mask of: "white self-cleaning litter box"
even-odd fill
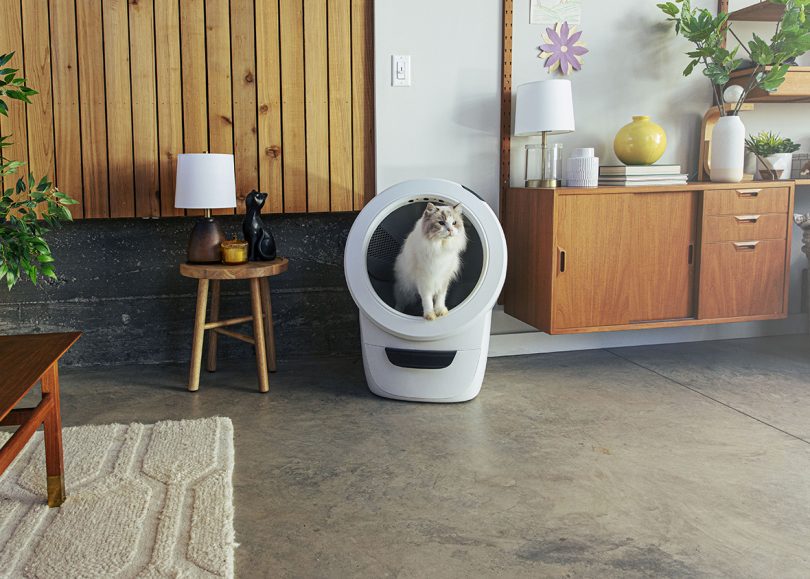
[[[487,360],[492,310],[504,283],[507,263],[506,241],[498,219],[488,204],[472,191],[457,183],[439,179],[424,179],[403,182],[385,190],[368,203],[358,216],[348,236],[344,259],[344,269],[349,290],[360,311],[362,351],[366,378],[371,391],[380,396],[403,400],[430,402],[460,402],[473,399],[480,391]],[[420,304],[414,303],[413,309],[400,312],[394,309],[394,263],[404,241],[422,214],[428,202],[445,205],[462,205],[468,242],[460,275],[450,288],[447,298],[448,315],[430,322],[422,318]]]

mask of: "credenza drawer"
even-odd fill
[[[704,215],[713,215],[779,213],[786,213],[789,207],[790,191],[788,187],[759,188],[753,182],[750,187],[741,187],[736,189],[720,190],[709,190],[704,193]]]
[[[703,243],[709,243],[725,241],[735,241],[781,239],[786,239],[788,223],[786,214],[772,213],[768,214],[709,215],[705,217],[702,235]]]
[[[726,318],[780,314],[784,312],[785,271],[786,263],[786,240],[733,241],[704,244],[702,249],[698,313],[700,318]]]

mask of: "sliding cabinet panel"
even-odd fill
[[[630,274],[625,287],[630,296],[630,323],[668,320],[694,317],[695,275],[695,246],[698,214],[698,192],[674,192],[669,193],[641,193],[633,195],[630,204],[630,220],[633,239],[630,249]]]
[[[630,295],[628,284],[633,283],[630,268],[630,259],[634,237],[629,218],[629,209],[634,196],[630,194],[594,195],[558,195],[556,204],[557,232],[557,265],[553,286],[554,298],[553,329],[564,329],[625,324],[630,322]]]

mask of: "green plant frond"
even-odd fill
[[[706,8],[693,8],[689,0],[675,0],[656,4],[670,22],[674,22],[676,35],[681,36],[693,44],[695,48],[685,53],[691,60],[684,70],[686,77],[702,64],[704,74],[715,86],[715,98],[720,101],[720,87],[728,83],[731,75],[743,62],[737,57],[739,46],[730,51],[722,45],[729,27],[728,14],[723,12],[716,15]],[[752,40],[743,47],[755,64],[750,83],[744,86],[744,92],[738,104],[738,109],[752,90],[760,89],[770,92],[776,91],[784,82],[787,71],[786,63],[810,51],[810,22],[807,18],[807,10],[810,5],[810,0],[768,0],[773,3],[785,6],[784,13],[772,37],[768,41],[755,34]]]
[[[776,154],[797,152],[800,148],[800,145],[795,143],[790,139],[781,137],[778,133],[774,133],[770,131],[763,131],[755,135],[750,135],[745,141],[746,149],[754,154],[765,157]]]
[[[53,264],[55,260],[45,239],[47,233],[62,222],[72,220],[68,206],[78,203],[65,193],[58,190],[46,175],[37,180],[32,173],[28,172],[0,194],[0,278],[10,290],[21,279],[26,278],[36,285],[40,277],[57,279]],[[13,52],[0,55],[0,114],[7,115],[9,99],[30,103],[30,98],[38,92],[27,86],[25,78],[18,76],[18,70],[7,65],[13,56]],[[0,154],[0,176],[5,178],[17,172],[26,163],[7,159]],[[11,145],[10,135],[0,135],[0,152]],[[11,178],[5,184],[10,185]]]

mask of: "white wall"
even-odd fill
[[[499,163],[499,112],[501,41],[501,0],[411,0],[404,2],[393,0],[376,0],[375,5],[375,58],[377,177],[378,192],[406,178],[439,177],[457,181],[471,188],[491,203],[497,203]],[[411,87],[391,87],[391,54],[411,55],[413,81]]]

